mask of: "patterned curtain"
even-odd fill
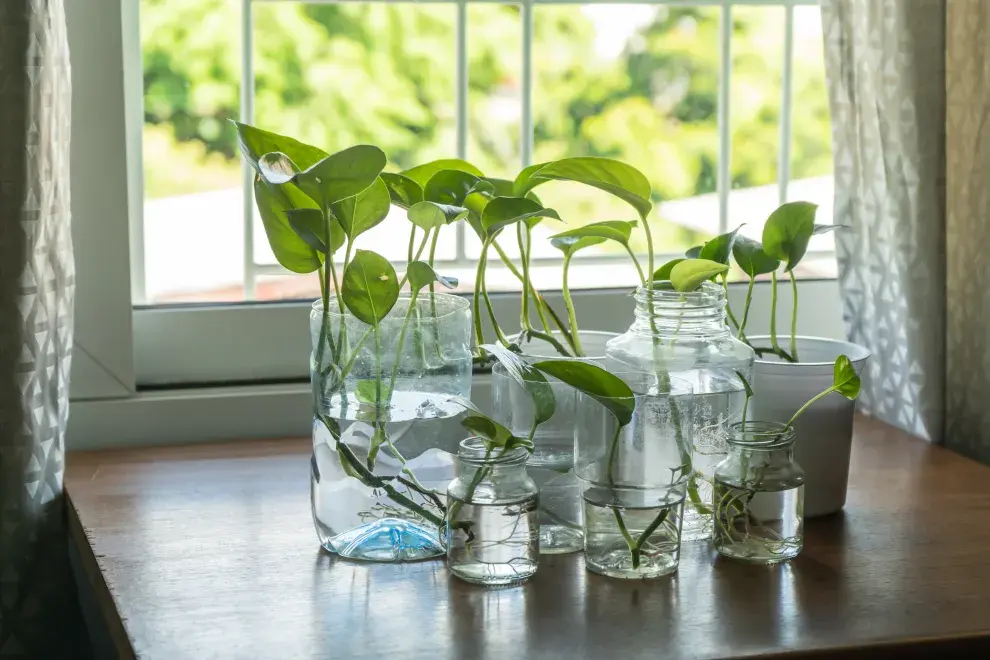
[[[832,122],[835,175],[835,222],[849,227],[835,235],[843,313],[849,338],[873,351],[861,401],[862,407],[875,416],[932,441],[942,441],[945,398],[946,336],[945,90],[945,0],[822,0],[821,5]]]
[[[874,356],[864,402],[880,418],[990,464],[990,261],[984,257],[990,234],[990,2],[976,0],[822,0],[822,10],[833,126],[836,176],[836,221],[852,227],[838,236],[837,247],[845,317],[850,338],[873,349]]]
[[[71,347],[74,279],[70,229],[69,186],[69,131],[71,100],[69,57],[62,0],[3,0],[0,4],[0,657],[53,658],[84,658],[89,655],[68,562],[62,489],[65,426],[68,412],[68,383]]]

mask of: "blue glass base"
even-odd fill
[[[348,559],[381,562],[406,562],[434,558],[445,554],[447,550],[441,545],[436,529],[398,518],[383,518],[328,539],[322,539],[324,548],[333,553]]]

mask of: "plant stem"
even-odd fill
[[[564,300],[568,318],[569,333],[572,339],[572,344],[579,355],[584,355],[583,348],[581,344],[579,332],[577,324],[576,313],[569,288],[568,278],[569,274],[569,269],[572,253],[565,254],[562,269],[562,295]]]
[[[408,243],[407,252],[407,263],[411,263],[413,259],[415,240],[417,225],[410,223],[410,235]]]
[[[537,302],[537,311],[539,315],[545,331],[549,333],[552,331],[545,313],[549,313],[562,333],[569,344],[572,344],[571,340],[564,327],[560,319],[531,282],[528,282],[528,288],[531,294]],[[516,277],[524,286],[527,286],[527,282],[523,275],[514,265],[502,249],[496,240],[493,240],[491,244],[500,258],[512,275]]]
[[[475,340],[477,347],[485,343],[483,328],[481,317],[481,286],[486,266],[486,258],[487,248],[489,243],[487,241],[482,244],[482,253],[478,261],[474,286],[474,293],[472,302],[474,323],[475,327]]]
[[[416,302],[419,292],[418,290],[412,292],[410,298],[409,307],[406,314],[399,334],[393,367],[389,383],[389,399],[394,390],[406,334],[409,322],[414,310],[416,309]]]
[[[770,325],[770,340],[773,350],[779,355],[781,350],[779,346],[776,331],[776,316],[777,294],[777,278],[776,271],[771,272],[771,285],[772,283],[771,296]]]
[[[647,528],[643,530],[636,542],[634,550],[637,556],[637,561],[643,546],[656,529],[666,520],[670,512],[670,508],[664,508],[659,512],[655,518]]]
[[[617,453],[619,437],[622,429],[621,425],[617,423],[616,430],[611,440],[607,465],[606,474],[610,487],[614,488],[615,484],[614,473],[614,465],[617,458]]]
[[[745,300],[742,320],[738,332],[738,338],[748,344],[744,331],[747,324],[755,281],[754,277],[750,276]]]
[[[725,296],[726,307],[726,312],[731,324],[738,330],[741,326],[737,320],[731,308],[728,297],[727,278],[726,274],[724,272],[721,276],[722,285]]]
[[[798,309],[798,294],[796,278],[792,268],[789,273],[791,283],[793,304],[790,334],[790,353],[795,362],[799,361],[796,340],[796,332]]]
[[[816,395],[802,406],[792,417],[785,426],[785,428],[791,428],[800,416],[812,405],[819,400],[837,390],[834,385]]]
[[[616,522],[621,534],[626,542],[631,554],[632,568],[638,570],[640,561],[640,554],[635,542],[629,533],[620,512],[618,508],[612,508]]]
[[[547,334],[534,329],[528,331],[529,337],[540,339],[551,345],[561,356],[570,357],[570,355],[562,344],[555,338],[551,334]]]
[[[624,246],[629,254],[636,269],[641,282],[645,287],[647,282],[643,271],[639,262],[635,254],[627,242]],[[651,275],[652,278],[652,272]]]
[[[520,327],[525,330],[531,329],[531,325],[529,315],[529,271],[526,242],[524,232],[523,222],[516,222],[517,235],[517,239],[522,267],[523,277],[522,295],[521,296]]]
[[[414,255],[410,252],[410,258],[408,263],[411,263],[420,259],[425,249],[430,236],[430,232],[426,232],[424,235],[422,240]],[[401,288],[406,282],[408,278],[408,268],[399,283],[399,288]]]
[[[647,289],[652,289],[652,275],[655,271],[654,264],[654,259],[653,240],[648,221],[645,215],[641,215],[641,219],[645,235],[647,240],[648,258],[648,269],[650,276],[645,282]]]

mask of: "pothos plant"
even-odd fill
[[[748,279],[748,287],[741,317],[737,317],[727,302],[727,315],[739,339],[750,345],[760,356],[770,353],[788,362],[799,362],[796,332],[798,309],[798,288],[794,270],[805,255],[812,236],[838,229],[842,225],[821,225],[814,222],[818,206],[809,202],[800,201],[783,204],[770,215],[765,223],[761,242],[739,235],[740,227],[730,232],[717,236],[701,246],[688,250],[685,257],[667,263],[660,270],[668,276],[655,279],[669,279],[678,291],[693,291],[699,284],[687,276],[708,269],[708,279],[720,279],[723,287],[727,285],[728,267],[732,258]],[[745,335],[756,277],[767,274],[771,275],[770,346],[753,346]],[[793,305],[790,323],[789,345],[787,349],[780,345],[777,329],[778,273],[782,265],[790,281]],[[716,266],[726,267],[716,270]]]

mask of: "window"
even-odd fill
[[[70,0],[68,7],[74,81],[73,197],[78,268],[77,343],[73,394],[78,399],[146,401],[167,396],[150,388],[305,380],[306,301],[318,293],[316,278],[288,274],[274,261],[254,206],[228,118],[238,118],[333,150],[361,142],[381,145],[394,169],[450,155],[466,158],[492,176],[510,176],[527,163],[575,155],[604,155],[628,161],[646,173],[655,192],[652,226],[659,262],[743,222],[743,233],[758,237],[767,212],[784,200],[806,199],[820,203],[819,222],[831,221],[831,144],[817,0],[707,0],[600,4],[553,0],[502,3],[486,0],[300,2],[292,0]],[[626,257],[606,247],[584,253],[571,269],[571,286],[580,292],[579,312],[596,320],[598,329],[621,331],[629,321],[628,298],[613,294],[636,281]],[[602,193],[564,184],[548,184],[539,193],[571,226],[604,219],[630,219],[628,207]],[[448,230],[438,251],[441,269],[471,287],[479,244],[463,225]],[[559,286],[558,255],[544,238],[562,227],[547,221],[534,243],[534,277],[550,298]],[[398,210],[362,241],[397,261],[405,260],[405,222]],[[800,325],[840,333],[835,282],[824,283],[825,310],[803,309]],[[815,236],[802,276],[834,277],[831,235]],[[490,269],[489,290],[511,290],[518,285],[510,274]],[[496,311],[511,319],[517,314],[514,296],[495,299]],[[75,418],[103,419],[106,407],[76,407]],[[169,421],[187,393],[168,393]],[[121,24],[119,37],[105,26]]]

